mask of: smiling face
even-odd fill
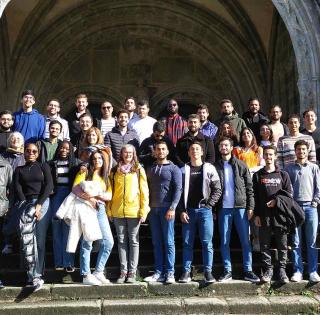
[[[35,103],[35,99],[33,95],[31,95],[27,94],[29,95],[24,95],[22,98],[22,106],[24,111],[29,112],[27,111],[32,111],[32,108]]]
[[[188,150],[188,154],[191,160],[200,160],[203,155],[203,150],[200,144],[195,143],[191,145]]]
[[[295,152],[297,159],[302,160],[304,160],[308,158],[308,150],[307,146],[303,144],[304,145],[299,145],[295,148]]]
[[[85,132],[86,131],[91,128],[93,124],[92,119],[92,118],[88,116],[85,116],[80,118],[80,129]]]
[[[269,139],[271,135],[271,128],[270,130],[269,126],[265,125],[262,125],[260,128],[260,135],[263,141],[264,140],[269,140]]]
[[[61,125],[57,123],[53,123],[55,124],[51,124],[49,128],[49,134],[51,138],[56,138],[60,135],[61,131]]]
[[[118,121],[117,119],[119,126],[123,128],[127,126],[129,121],[129,117],[127,113],[121,113],[118,117]]]
[[[15,134],[13,134],[10,140],[10,142],[9,147],[15,150],[19,150],[20,149],[24,146],[24,142],[22,137],[21,135],[19,136]]]
[[[241,135],[242,141],[245,143],[249,143],[250,145],[253,139],[253,134],[249,131],[251,130],[245,129],[244,129],[242,133],[242,137]]]
[[[312,125],[316,123],[317,119],[317,117],[314,111],[313,110],[309,110],[311,111],[306,112],[303,118],[304,120],[304,124],[308,126],[308,125]]]
[[[258,113],[260,109],[260,104],[258,100],[251,100],[248,106],[249,107],[249,111],[254,115],[258,114]]]
[[[108,118],[112,117],[113,109],[113,107],[111,103],[109,102],[106,102],[102,103],[101,107],[101,111],[102,115],[104,118]]]
[[[198,109],[197,114],[198,114],[200,118],[200,122],[202,123],[206,122],[209,116],[209,114],[207,110],[205,109]]]
[[[77,111],[80,113],[85,112],[88,105],[88,101],[86,97],[80,97],[76,99],[76,103]]]
[[[288,127],[291,135],[292,134],[299,132],[300,124],[300,123],[299,119],[295,117],[291,117],[288,122]]]
[[[266,165],[274,165],[275,161],[277,157],[275,151],[272,149],[265,149],[263,152],[263,157],[265,161]]]
[[[131,164],[133,160],[134,154],[134,149],[131,147],[126,147],[122,150],[121,154],[122,160],[123,160],[125,164]]]
[[[103,159],[102,155],[98,152],[96,152],[95,154],[94,152],[92,159],[93,167],[95,171],[101,169],[103,165]]]
[[[87,142],[91,145],[97,144],[98,139],[98,135],[96,134],[95,130],[92,130],[86,134]]]
[[[67,159],[69,157],[70,151],[70,147],[68,143],[64,142],[61,146],[59,150],[59,154],[60,158],[65,159]]]
[[[24,154],[26,162],[35,162],[37,159],[39,155],[38,147],[34,144],[30,143],[25,147],[25,152]]]
[[[13,123],[13,118],[11,114],[2,114],[0,121],[1,126],[0,127],[4,130],[8,130],[12,127]]]
[[[138,108],[138,113],[139,117],[143,119],[143,118],[147,117],[150,109],[149,108],[147,105],[139,105]]]
[[[169,151],[167,145],[163,143],[159,143],[161,144],[157,144],[155,148],[155,154],[157,159],[160,160],[165,160],[167,157],[169,153]]]
[[[231,154],[232,150],[233,150],[233,146],[231,144],[229,140],[224,140],[219,143],[219,151],[222,156],[226,156],[230,154]]]
[[[128,98],[125,103],[124,108],[128,111],[130,112],[134,112],[136,108],[135,101],[133,98]]]
[[[47,112],[48,116],[53,117],[51,116],[56,116],[60,111],[60,105],[58,101],[53,100],[49,102],[47,106]]]
[[[200,128],[200,123],[199,119],[195,118],[189,118],[188,121],[188,128],[191,133],[196,133]]]

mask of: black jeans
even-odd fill
[[[272,235],[274,235],[275,242],[278,253],[278,257],[277,266],[284,269],[286,268],[287,256],[287,235],[284,231],[279,228],[270,227],[266,226],[259,227],[259,237],[260,243],[261,259],[263,270],[264,271],[268,270],[272,270],[273,268],[270,250]]]

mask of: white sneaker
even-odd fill
[[[85,276],[83,276],[83,284],[86,285],[100,286],[102,284],[101,281],[98,280],[95,276],[90,273]]]
[[[96,270],[93,274],[93,275],[97,280],[101,282],[101,284],[109,284],[110,282],[105,276],[103,272],[96,272]]]
[[[175,283],[175,279],[174,274],[173,272],[168,272],[167,275],[165,283],[167,284],[171,284]]]
[[[33,281],[33,287],[34,291],[33,289],[34,292],[38,291],[43,287],[44,281],[43,279],[39,278],[34,278]]]
[[[320,278],[319,274],[315,271],[316,272],[311,272],[309,276],[309,281],[315,283],[320,282]]]
[[[302,273],[300,272],[295,272],[291,278],[291,281],[294,282],[301,282],[303,278]]]
[[[164,282],[166,280],[164,276],[160,273],[159,272],[155,272],[154,274],[145,278],[144,279],[145,282]]]
[[[7,244],[2,250],[2,254],[4,254],[4,255],[13,253],[13,248],[11,244]]]

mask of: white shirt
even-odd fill
[[[133,119],[128,123],[129,128],[135,130],[138,136],[139,143],[141,144],[143,140],[149,137],[150,137],[153,132],[153,126],[156,121],[155,119],[149,116],[145,116],[147,117],[141,119],[140,117]]]
[[[46,127],[45,131],[44,138],[49,138],[49,125],[52,120],[56,120],[60,122],[62,125],[62,130],[59,136],[58,137],[59,140],[70,140],[69,131],[69,126],[67,120],[64,119],[59,116],[61,115],[59,115],[55,118],[50,118],[49,116],[45,116],[46,122]]]
[[[234,193],[234,176],[233,172],[232,167],[229,163],[229,161],[223,161],[224,165],[224,182],[223,201],[223,208],[234,208],[234,200],[235,202]]]

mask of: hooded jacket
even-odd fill
[[[241,131],[245,126],[246,128],[246,124],[245,121],[241,118],[239,116],[237,112],[236,114],[235,110],[231,116],[221,116],[219,120],[217,120],[216,124],[219,128],[223,122],[230,122],[235,131],[239,136]]]
[[[108,216],[118,218],[145,218],[150,210],[149,203],[149,190],[145,171],[140,164],[132,168],[131,172],[124,174],[116,166],[112,169],[109,177],[112,189],[112,199],[108,205]]]
[[[13,130],[21,133],[24,137],[26,143],[30,143],[30,142],[34,143],[39,140],[44,138],[46,123],[45,117],[39,113],[35,108],[30,112],[26,112],[21,108],[19,111],[14,113],[14,126]]]
[[[258,138],[260,133],[260,128],[262,124],[265,124],[269,122],[269,120],[265,114],[259,111],[257,115],[258,116],[252,116],[250,111],[248,111],[244,113],[242,117],[247,127],[249,127],[253,132],[256,138]]]

